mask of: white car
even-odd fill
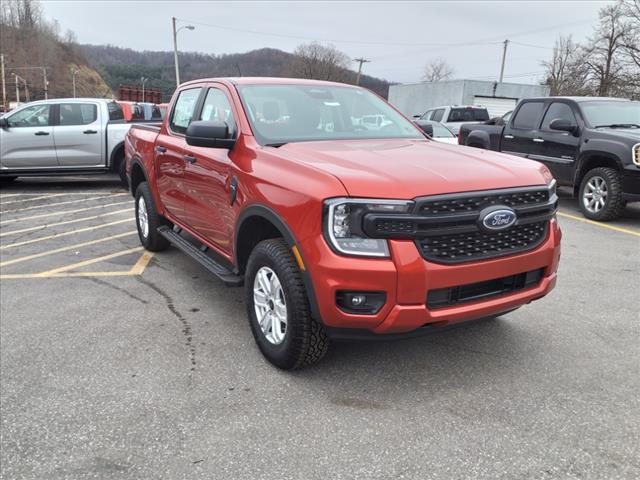
[[[470,105],[463,106],[459,105],[445,106],[431,108],[423,114],[413,117],[422,120],[429,120],[442,123],[456,135],[457,135],[461,125],[467,123],[481,123],[489,120],[489,113],[485,107]]]
[[[126,183],[126,176],[124,172],[124,138],[131,125],[124,122],[122,108],[116,102],[104,99],[83,98],[36,101],[23,105],[0,117],[0,180],[11,180],[21,176],[105,173],[111,171],[119,173],[122,180]]]

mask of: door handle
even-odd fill
[[[189,155],[184,155],[183,158],[186,162],[191,163],[191,164],[196,163],[197,160],[196,157]]]
[[[156,146],[155,149],[156,152],[159,153],[164,153],[168,150],[164,147],[160,146]]]
[[[514,136],[512,135],[504,135],[504,138],[507,139],[514,139]]]
[[[49,132],[43,131],[39,131],[34,134],[37,136],[48,136],[49,134]]]
[[[540,138],[533,138],[533,142],[540,143],[544,143],[544,139]]]
[[[82,132],[84,133],[82,134],[95,134],[99,133],[95,130],[86,130]]]

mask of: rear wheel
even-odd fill
[[[158,227],[168,223],[165,219],[158,214],[147,182],[142,182],[136,190],[135,203],[136,223],[141,244],[149,251],[157,252],[168,248],[169,244],[168,240],[161,236],[158,231]]]
[[[126,174],[126,164],[124,154],[121,154],[116,157],[115,164],[115,170],[119,175],[122,187],[128,190],[129,188],[129,183]]]
[[[624,208],[625,204],[622,194],[622,182],[620,173],[616,169],[605,167],[600,167],[591,170],[585,175],[581,183],[579,193],[579,203],[584,216],[590,219],[600,221],[605,221],[612,220],[620,216]]]
[[[274,365],[283,369],[296,369],[318,362],[326,353],[330,344],[322,325],[311,317],[308,299],[300,271],[285,242],[281,239],[271,239],[260,242],[253,250],[248,261],[245,280],[246,300],[250,324],[255,340],[264,356]]]

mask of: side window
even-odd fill
[[[112,121],[124,120],[124,113],[122,107],[118,103],[114,102],[110,102],[107,104],[109,116],[109,120]]]
[[[94,104],[72,103],[67,104],[63,103],[59,105],[60,111],[60,118],[59,125],[62,126],[85,125],[95,122],[97,119],[97,105]]]
[[[49,117],[50,105],[35,105],[23,109],[9,116],[7,119],[8,126],[12,128],[21,127],[37,127],[48,126],[49,122]]]
[[[237,129],[230,103],[226,95],[222,90],[215,88],[210,88],[207,93],[199,120],[209,121],[226,122],[229,128],[230,136],[235,137]]]
[[[576,125],[577,124],[575,116],[570,106],[564,103],[555,102],[550,105],[547,111],[543,120],[541,128],[544,130],[550,130],[549,125],[553,120],[560,119],[569,121],[571,124]]]
[[[429,120],[433,112],[433,110],[429,110],[425,112],[420,119],[425,120]]]
[[[431,120],[438,122],[441,122],[445,111],[444,109],[439,109],[435,111]]]
[[[170,127],[173,132],[184,134],[192,119],[197,101],[201,92],[201,88],[195,88],[181,91],[177,99],[171,115]]]
[[[538,122],[544,106],[544,102],[529,102],[524,104],[523,104],[517,112],[513,120],[513,127],[520,129],[537,129]]]

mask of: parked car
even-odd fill
[[[468,123],[481,123],[489,120],[488,110],[484,107],[470,105],[464,106],[452,105],[454,106],[445,106],[432,108],[428,110],[420,116],[413,117],[422,120],[429,120],[443,123],[448,128],[456,135],[457,135],[461,125]]]
[[[208,79],[185,83],[176,90],[163,126],[133,125],[126,138],[126,158],[140,241],[149,251],[160,251],[173,244],[229,285],[245,285],[247,311],[254,338],[265,357],[279,368],[290,369],[314,363],[326,353],[330,338],[389,338],[432,331],[457,322],[500,315],[546,295],[554,287],[560,254],[560,231],[555,218],[557,199],[552,174],[541,163],[429,141],[412,122],[377,96],[359,87],[311,80],[246,78]],[[383,116],[390,123],[380,130],[370,130],[355,122],[363,113]],[[320,127],[330,113],[335,118],[330,129]]]
[[[414,123],[428,135],[432,139],[439,142],[453,144],[458,144],[457,136],[443,124],[439,122],[420,120],[415,120]]]
[[[499,151],[539,161],[545,164],[551,171],[560,185],[571,186],[583,213],[589,219],[604,221],[618,218],[627,202],[640,202],[640,102],[613,98],[585,97],[550,97],[526,99],[520,102],[513,115],[505,126],[475,125],[462,126],[458,142],[464,145]]]
[[[116,171],[126,183],[124,167],[124,138],[131,125],[122,122],[123,115],[121,107],[115,102],[103,99],[87,98],[75,98],[38,101],[26,104],[0,117],[0,180],[9,181],[22,176],[31,176],[81,174],[96,174]]]

